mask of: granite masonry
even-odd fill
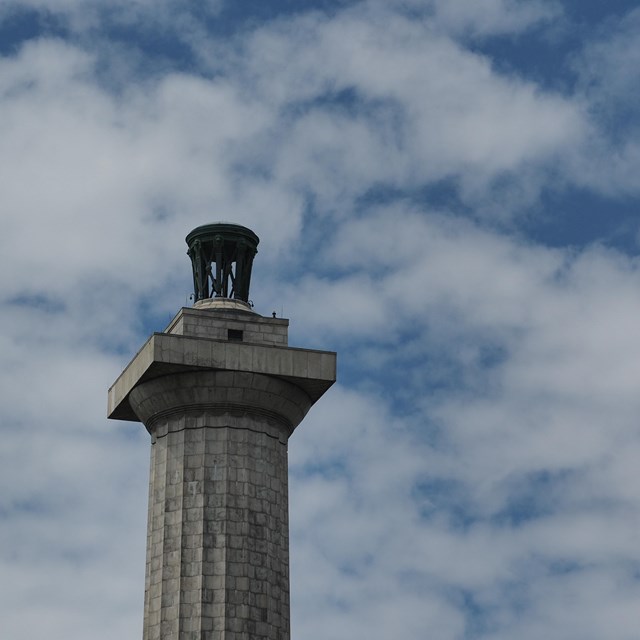
[[[295,428],[336,378],[336,354],[329,352],[288,347],[288,320],[257,315],[245,300],[214,297],[198,299],[193,308],[182,308],[164,332],[153,334],[109,390],[108,409],[109,418],[142,422],[151,436],[151,448],[144,623],[144,640],[289,640],[289,562],[287,441]]]

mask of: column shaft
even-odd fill
[[[254,374],[240,376],[226,372],[203,372],[167,376],[144,383],[132,391],[132,405],[152,435],[144,640],[289,640],[289,582],[287,438],[310,404],[304,392],[284,381]]]

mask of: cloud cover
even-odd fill
[[[252,291],[257,310],[291,317],[291,344],[339,350],[340,380],[291,440],[292,632],[301,638],[526,638],[632,639],[638,627],[638,399],[640,279],[636,254],[638,133],[634,93],[637,10],[620,11],[601,24],[583,23],[578,40],[567,37],[577,19],[570,2],[311,2],[292,13],[282,2],[239,14],[223,3],[209,3],[199,12],[175,3],[59,3],[55,9],[35,1],[4,3],[0,17],[14,41],[0,60],[0,186],[2,214],[0,249],[1,374],[0,559],[3,628],[10,638],[135,637],[141,630],[148,446],[143,428],[104,420],[105,390],[152,330],[161,330],[189,297],[189,268],[181,240],[192,227],[218,218],[252,227],[262,237]],[[563,54],[541,79],[524,62],[547,46]],[[632,239],[617,246],[606,233],[581,241],[583,227],[601,228],[605,219]],[[578,190],[599,203],[578,215]],[[20,38],[17,24],[30,24],[32,36]]]

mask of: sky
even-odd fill
[[[311,640],[603,640],[638,640],[640,632],[640,106],[640,7],[628,0],[204,0],[0,0],[0,635],[8,640],[142,637],[149,438],[141,424],[106,420],[106,391],[152,331],[162,331],[190,296],[192,283],[184,236],[196,226],[224,219],[251,227],[261,238],[250,295],[258,313],[290,318],[290,345],[338,351],[338,382],[315,406],[289,442],[292,638]]]

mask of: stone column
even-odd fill
[[[109,418],[143,422],[152,438],[149,503],[144,626],[144,640],[289,640],[289,573],[287,440],[313,404],[335,382],[336,353],[287,347],[287,320],[257,316],[233,301],[220,301],[203,308],[182,309],[164,333],[153,334],[109,390]]]
[[[289,640],[288,493],[287,439],[311,405],[310,397],[292,383],[258,374],[222,371],[172,374],[140,384],[130,394],[131,406],[152,436],[145,608],[145,640],[180,640],[261,638],[273,640]]]

